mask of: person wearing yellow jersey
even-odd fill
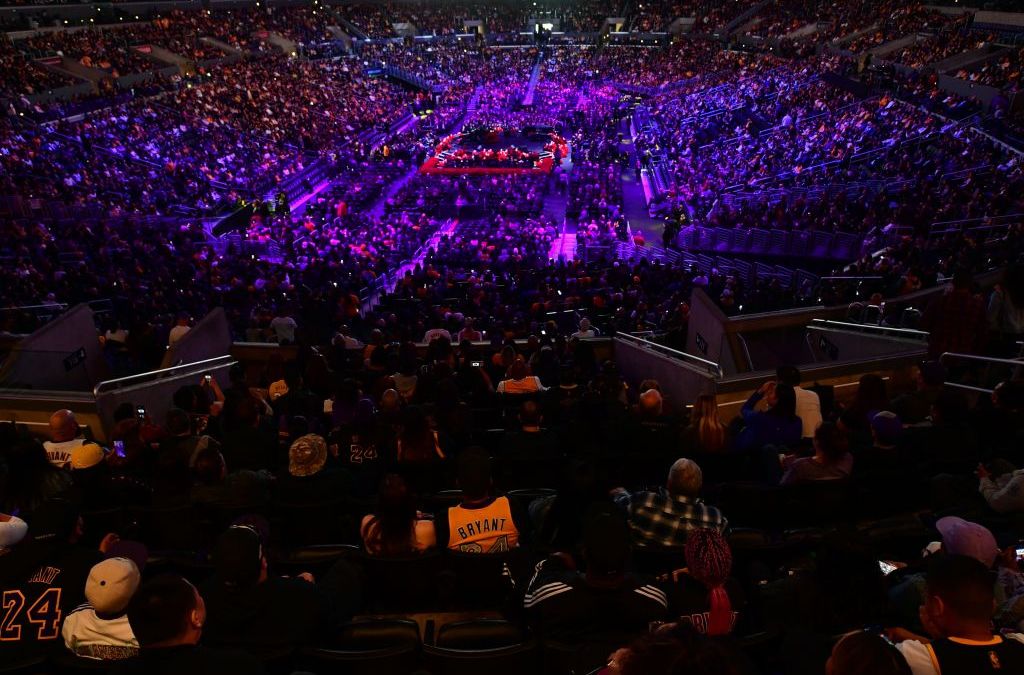
[[[438,547],[445,547],[457,551],[473,553],[502,553],[520,546],[526,536],[528,519],[526,514],[505,496],[493,496],[489,455],[481,448],[475,447],[466,449],[460,456],[458,462],[458,483],[463,493],[462,502],[435,516],[435,526]]]

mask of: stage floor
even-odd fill
[[[447,137],[437,147],[434,154],[420,168],[420,173],[450,175],[472,175],[545,174],[551,172],[555,165],[557,152],[559,158],[568,155],[568,145],[563,138],[546,129],[531,129],[523,131],[508,131],[497,128],[469,130]],[[498,157],[500,153],[523,153],[530,155],[518,165],[504,165]]]

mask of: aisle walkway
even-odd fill
[[[661,241],[663,226],[662,222],[650,216],[645,191],[641,180],[637,172],[632,167],[636,166],[636,151],[631,139],[628,134],[628,121],[623,119],[622,126],[625,140],[619,145],[621,149],[629,154],[629,168],[623,171],[621,177],[624,207],[624,212],[633,233],[641,232],[647,242]]]

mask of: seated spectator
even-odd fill
[[[934,525],[941,537],[941,541],[925,549],[926,559],[905,571],[905,575],[900,582],[889,590],[890,605],[894,616],[900,617],[902,625],[913,630],[926,630],[925,626],[919,623],[923,618],[916,610],[924,603],[926,592],[926,572],[928,564],[934,555],[963,556],[974,558],[991,571],[997,560],[999,549],[996,539],[989,529],[979,524],[954,516],[948,516],[939,519]],[[1000,603],[1005,599],[1005,594],[997,581],[993,579],[992,584],[1000,589],[993,594]]]
[[[728,434],[726,426],[722,423],[719,414],[716,396],[712,394],[698,395],[691,412],[690,424],[683,432],[683,439],[684,447],[693,452],[710,454],[722,452],[728,449]]]
[[[436,546],[436,535],[433,521],[422,517],[415,507],[415,497],[401,477],[394,474],[387,474],[381,482],[378,497],[376,512],[363,518],[360,533],[365,550],[372,555],[391,556],[405,556],[430,550]]]
[[[508,370],[506,379],[500,381],[497,386],[497,394],[529,394],[547,391],[547,388],[543,385],[538,377],[530,375],[529,367],[521,356],[517,356]]]
[[[925,361],[916,369],[915,386],[914,390],[898,396],[892,400],[891,410],[898,415],[904,424],[912,425],[924,422],[930,413],[931,407],[935,402],[941,392],[947,375],[945,367],[936,361]]]
[[[939,675],[944,672],[953,675],[1024,672],[1024,635],[1017,633],[998,635],[992,634],[992,619],[995,601],[989,568],[972,557],[960,555],[936,556],[928,567],[924,601],[920,610],[922,623],[929,637],[915,635],[901,629],[891,631],[892,636],[899,641],[898,648],[908,663],[914,675]]]
[[[402,424],[396,440],[397,460],[401,463],[424,464],[446,460],[446,455],[442,448],[438,432],[430,428],[430,421],[423,409],[418,406],[410,406],[404,410],[402,417]]]
[[[742,601],[740,586],[730,576],[732,569],[732,551],[721,531],[709,528],[700,528],[690,532],[685,545],[686,570],[673,572],[668,594],[672,614],[679,617],[680,622],[689,623],[701,634],[713,636],[727,635],[734,631]]]
[[[356,601],[355,593],[342,593],[337,584],[350,582],[350,569],[344,561],[338,563],[328,574],[329,578],[318,584],[308,572],[292,577],[270,576],[261,536],[253,526],[236,525],[229,528],[219,537],[213,556],[215,571],[213,578],[202,587],[207,611],[204,642],[213,645],[240,648],[257,655],[272,656],[315,642],[352,614],[347,605]]]
[[[0,587],[23,598],[25,609],[33,607],[56,620],[40,622],[37,615],[22,611],[10,612],[5,615],[7,634],[17,637],[0,641],[0,660],[7,663],[45,654],[60,639],[59,617],[64,616],[83,603],[86,580],[92,567],[117,538],[112,535],[105,537],[99,550],[80,545],[84,528],[77,507],[66,500],[53,499],[40,506],[28,521],[30,536],[3,557],[3,563],[0,567]],[[40,445],[40,456],[45,458]]]
[[[796,398],[796,415],[801,419],[803,427],[802,438],[809,439],[813,437],[815,431],[822,420],[820,399],[817,393],[800,387],[801,375],[799,370],[793,366],[787,365],[777,368],[777,378],[779,383],[792,387]]]
[[[838,641],[833,649],[825,668],[826,675],[913,675],[909,665],[899,650],[883,636],[867,631],[855,631],[844,636]]]
[[[7,482],[0,497],[0,512],[19,514],[31,524],[31,512],[49,499],[59,496],[71,486],[72,480],[69,472],[58,468],[49,461],[44,446],[37,441],[12,429],[12,438],[6,448],[5,459],[8,472],[12,479]]]
[[[785,471],[780,481],[781,485],[786,485],[823,480],[836,480],[848,478],[853,470],[854,460],[848,449],[848,442],[845,434],[835,423],[828,422],[820,424],[814,434],[813,442],[814,456],[797,458],[783,462]]]
[[[492,496],[493,484],[491,474],[490,459],[482,448],[474,447],[463,451],[458,460],[457,483],[462,492],[462,499],[458,505],[449,508],[435,517],[434,521],[438,546],[469,553],[504,553],[519,546],[528,531],[528,519],[507,496]]]
[[[701,634],[692,627],[683,622],[662,624],[650,634],[638,638],[627,646],[614,652],[609,659],[607,669],[601,672],[610,675],[676,675],[682,673],[704,673],[718,675],[736,675],[753,672],[753,666],[735,647],[724,642]]]
[[[338,500],[347,494],[351,478],[346,470],[329,466],[327,444],[323,438],[315,434],[306,434],[295,440],[289,448],[288,473],[277,481],[275,494],[278,499],[290,503],[300,503],[305,504]]]
[[[85,585],[85,594],[88,604],[78,607],[65,618],[62,629],[62,636],[69,651],[80,657],[103,660],[117,660],[136,656],[139,652],[139,644],[134,635],[126,613],[127,608],[141,581],[140,569],[134,561],[125,557],[111,557],[97,564],[91,569]]]
[[[584,571],[578,571],[574,559],[566,553],[556,553],[540,563],[526,591],[524,605],[543,639],[567,642],[598,641],[621,641],[646,631],[650,622],[666,618],[668,611],[668,602],[663,588],[628,572],[631,543],[629,529],[621,515],[606,508],[592,514],[585,526],[583,536],[583,555]]]
[[[62,409],[52,414],[49,420],[50,440],[44,441],[43,445],[50,463],[59,468],[68,468],[71,450],[84,443],[85,439],[81,437],[78,422],[72,410]]]
[[[263,505],[269,500],[269,489],[275,477],[267,471],[253,471],[245,469],[229,473],[223,456],[215,446],[200,449],[195,456],[192,474],[194,478],[189,497],[192,504],[232,508]]]
[[[792,386],[771,381],[763,385],[749,397],[741,409],[743,427],[737,438],[736,445],[738,450],[756,451],[768,445],[788,447],[793,447],[801,440],[803,424],[800,418],[796,416],[796,397]],[[769,407],[765,412],[754,409],[763,398],[767,401]]]
[[[682,457],[671,466],[665,488],[658,492],[641,492],[630,494],[623,488],[618,488],[615,492],[616,503],[626,511],[634,543],[640,546],[684,547],[689,532],[703,528],[714,528],[724,532],[729,523],[716,507],[704,504],[699,496],[703,485],[703,477],[700,467],[691,460]]]
[[[1015,469],[1012,465],[1004,461],[995,461],[988,466],[979,463],[976,473],[979,479],[979,491],[992,510],[998,513],[1014,513],[1024,511],[1024,470]]]
[[[902,421],[895,413],[888,411],[880,411],[873,416],[870,423],[872,446],[859,448],[854,454],[853,475],[876,480],[894,479],[904,476],[909,470],[900,445],[904,430]]]
[[[530,400],[521,404],[518,416],[520,430],[503,433],[499,448],[499,457],[501,461],[510,460],[551,459],[559,455],[556,441],[549,431],[542,429],[543,416],[537,402]]]
[[[137,590],[128,607],[127,616],[132,631],[140,647],[139,655],[119,662],[113,671],[116,675],[177,675],[181,673],[193,673],[200,675],[228,672],[242,672],[260,675],[264,672],[262,664],[252,655],[241,651],[227,651],[198,645],[207,619],[207,610],[203,598],[192,584],[181,577],[172,575],[161,575],[147,582]]]
[[[579,339],[593,338],[597,336],[597,331],[592,327],[590,319],[586,318],[582,318],[579,323],[579,330],[573,333],[571,337]]]
[[[147,505],[152,501],[153,490],[140,480],[129,474],[113,471],[103,448],[95,443],[85,443],[72,450],[71,465],[71,473],[73,484],[65,494],[66,498],[74,502],[84,510],[93,510],[125,506]]]

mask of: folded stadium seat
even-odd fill
[[[462,497],[462,491],[458,489],[450,489],[448,490],[443,490],[432,493],[421,493],[420,500],[421,506],[421,510],[428,513],[440,513],[450,507],[458,505],[461,501]]]
[[[507,491],[512,491],[526,489],[539,485],[549,485],[563,474],[566,459],[560,454],[555,456],[544,458],[509,458],[497,457],[495,464],[495,482]]]
[[[860,322],[864,312],[865,304],[860,302],[854,302],[849,305],[847,311],[846,320],[852,322]]]
[[[415,670],[421,645],[419,629],[415,621],[403,619],[375,619],[352,622],[342,627],[335,642],[328,648],[308,648],[300,651],[296,660],[296,669],[326,675],[333,673],[344,673],[348,675],[407,675]]]
[[[865,305],[861,318],[861,323],[875,325],[879,324],[883,316],[880,305]]]
[[[782,519],[784,503],[782,490],[778,487],[752,482],[731,482],[718,485],[716,505],[728,519],[732,526],[777,528],[780,523],[787,522]]]
[[[869,542],[872,548],[881,559],[888,560],[907,561],[919,558],[922,550],[928,543],[938,538],[937,532],[927,527],[916,515],[904,515],[860,524],[858,528],[860,532]]]
[[[853,502],[854,493],[854,483],[849,480],[821,480],[780,487],[784,504],[780,522],[789,526],[806,527],[821,525],[831,525],[849,520],[854,514],[856,506]]]
[[[535,500],[551,497],[557,495],[557,490],[553,488],[537,487],[531,487],[529,488],[511,489],[506,492],[506,496],[511,500],[516,502],[525,509]],[[561,474],[547,474],[545,483],[557,478]]]
[[[536,670],[539,656],[536,641],[527,638],[519,628],[508,621],[493,619],[480,619],[446,624],[440,628],[434,645],[423,646],[423,663],[432,675],[477,675],[482,672],[491,675],[520,675]]]
[[[362,553],[361,546],[347,544],[320,544],[293,549],[271,555],[270,564],[276,573],[291,575],[309,571],[318,579],[339,560],[344,558],[359,559]]]
[[[505,553],[481,554],[447,550],[442,553],[441,601],[448,609],[488,609],[499,608],[515,611],[520,607],[521,599],[517,591],[524,588],[532,569],[531,561],[525,549],[515,549]]]
[[[284,545],[290,547],[337,543],[341,541],[346,530],[345,519],[352,517],[348,513],[344,498],[325,502],[299,503],[276,503],[276,517],[271,529],[276,538],[281,539]]]
[[[387,557],[371,556],[363,552],[357,560],[365,574],[365,595],[368,604],[367,611],[378,612],[407,612],[428,611],[436,608],[439,603],[438,595],[442,569],[442,560],[439,552],[433,551],[419,555],[403,557]]]

